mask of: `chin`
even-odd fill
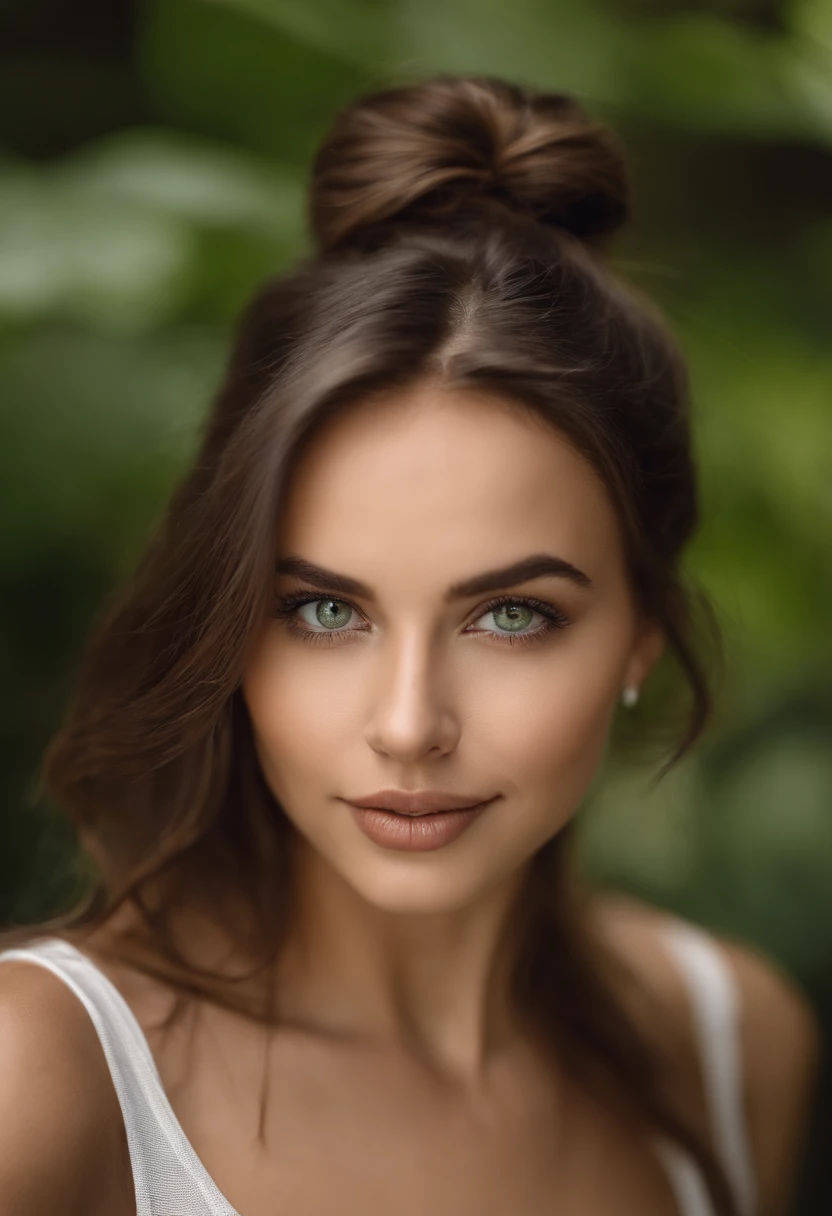
[[[347,872],[341,871],[343,878],[362,899],[381,911],[402,915],[436,915],[456,913],[474,905],[491,890],[508,879],[505,870],[495,865],[492,871],[485,865],[481,856],[477,859],[446,856],[440,860],[438,851],[432,855],[424,854],[417,860],[410,857],[381,858],[377,863],[363,859]]]
[[[457,887],[438,891],[434,887],[426,888],[425,884],[414,883],[403,890],[401,885],[379,884],[358,889],[358,894],[369,904],[380,911],[402,916],[423,916],[455,914],[473,905],[481,893],[471,889]]]

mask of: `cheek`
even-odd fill
[[[558,640],[541,657],[521,656],[513,669],[504,671],[498,685],[482,683],[474,700],[482,744],[495,771],[514,776],[520,789],[549,815],[562,820],[574,811],[588,789],[603,756],[619,691],[624,649],[609,632],[600,639],[589,632]]]
[[[325,782],[327,758],[339,755],[341,741],[350,728],[349,698],[338,689],[332,664],[325,663],[326,654],[308,655],[297,646],[288,646],[273,627],[267,630],[247,665],[243,683],[243,693],[251,720],[259,759],[269,785],[283,806],[292,806],[296,800],[292,795],[300,783],[306,792]]]

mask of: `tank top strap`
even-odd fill
[[[190,1144],[169,1103],[145,1035],[126,1001],[105,974],[83,953],[61,938],[44,938],[23,947],[0,952],[0,961],[27,961],[44,967],[65,983],[85,1007],[98,1035],[123,1115],[135,1187],[137,1216],[235,1216],[239,1216],[212,1181]]]
[[[679,1145],[669,1139],[655,1138],[652,1143],[652,1147],[667,1176],[677,1204],[680,1216],[716,1216],[712,1200],[701,1169],[690,1154]]]
[[[744,1104],[743,1086],[740,994],[732,968],[717,944],[705,931],[674,918],[662,927],[663,937],[678,966],[689,993],[703,1079],[717,1153],[733,1191],[741,1216],[754,1216],[756,1206],[755,1179]]]

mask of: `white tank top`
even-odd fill
[[[122,995],[88,957],[61,939],[47,938],[31,943],[28,947],[0,952],[0,960],[27,960],[50,970],[73,991],[86,1008],[96,1030],[107,1061],[124,1119],[136,1193],[136,1216],[240,1216],[217,1187],[188,1140],[169,1103],[144,1034]],[[720,950],[706,934],[682,921],[670,921],[663,929],[664,939],[678,963],[690,993],[716,1147],[736,1197],[741,1216],[754,1216],[756,1204],[753,1173],[743,1110],[737,992],[733,974]],[[700,1169],[686,1153],[670,1141],[655,1140],[653,1146],[668,1176],[681,1216],[715,1216]]]

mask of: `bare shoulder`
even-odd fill
[[[128,1151],[119,1104],[95,1030],[83,1005],[69,988],[46,969],[18,959],[0,962],[0,1208],[5,1216],[51,1216],[56,1212],[93,1216],[131,1216],[135,1211]]]
[[[732,966],[741,993],[741,1020],[747,1115],[764,1213],[778,1216],[788,1209],[794,1177],[799,1167],[809,1122],[815,1082],[818,1073],[822,1050],[821,1032],[815,1013],[803,993],[779,966],[750,948],[720,938],[718,942]]]
[[[777,1216],[787,1210],[801,1156],[821,1054],[821,1034],[811,1005],[795,983],[778,965],[756,950],[713,935],[710,940],[721,950],[734,975],[740,999],[740,1028],[746,1119],[764,1215]],[[690,1060],[698,1055],[687,989],[668,951],[662,948],[662,930],[676,919],[660,910],[630,899],[605,896],[597,901],[598,924],[605,939],[645,981],[672,1020],[680,1043],[689,1045]],[[688,1096],[701,1120],[708,1120],[700,1078],[695,1096],[691,1070],[681,1063],[682,1084],[689,1086]]]

